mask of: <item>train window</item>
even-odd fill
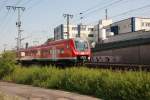
[[[58,48],[56,51],[57,54],[60,54],[60,50]]]
[[[24,57],[25,56],[25,52],[21,52],[21,57]]]
[[[38,53],[36,52],[38,51],[34,50],[32,52],[31,50],[31,55],[36,55]]]
[[[49,53],[52,54],[52,50],[50,50]]]
[[[82,51],[84,51],[88,49],[88,43],[86,41],[82,40],[75,40],[75,45],[77,50]]]
[[[40,55],[41,53],[41,51],[39,49],[37,52],[37,55]]]
[[[43,54],[48,54],[50,52],[47,50],[43,50]]]

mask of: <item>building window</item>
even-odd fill
[[[84,31],[87,29],[82,27],[81,26],[81,30]]]
[[[89,34],[88,37],[94,37],[94,34]]]
[[[77,27],[72,27],[72,30],[77,30]]]
[[[106,29],[106,32],[111,32],[111,30],[110,29]]]
[[[114,32],[114,35],[118,35],[119,34],[119,30],[121,28],[118,26],[112,26],[111,28],[111,32]]]
[[[146,26],[149,27],[150,27],[150,23],[146,23]]]
[[[142,26],[144,27],[144,22],[142,22]]]
[[[142,26],[145,27],[150,27],[150,22],[142,22]]]
[[[126,25],[124,25],[124,28],[126,28]]]
[[[95,29],[92,28],[88,28],[88,31],[93,31]]]

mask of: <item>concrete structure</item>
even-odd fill
[[[82,38],[87,39],[89,34],[91,33],[92,30],[93,32],[93,27],[95,26],[83,25],[69,25],[69,38],[81,37]],[[68,36],[67,29],[67,25],[64,25],[62,24],[58,26],[54,29],[54,39],[56,40],[63,39],[67,39],[67,34]]]
[[[89,35],[89,39],[87,39],[91,42],[90,43],[96,42],[95,43],[99,42],[100,43],[110,42],[119,40],[119,41],[123,40],[127,40],[130,39],[135,38],[140,35],[142,35],[142,33],[147,34],[146,31],[150,31],[150,18],[142,18],[136,17],[132,17],[130,18],[116,22],[112,23],[112,20],[100,20],[98,25],[95,25],[94,28],[94,32],[93,30],[92,35]]]

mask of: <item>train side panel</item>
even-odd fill
[[[103,63],[107,63],[122,64],[143,64],[145,65],[150,64],[150,54],[149,49],[150,51],[150,45],[138,45],[140,46],[136,46],[123,48],[108,50],[103,51],[93,52],[92,57],[92,62]]]
[[[83,51],[80,51],[76,49],[74,39],[70,39],[66,40],[62,40],[50,42],[46,44],[41,45],[36,47],[32,47],[25,49],[20,50],[19,54],[21,55],[18,57],[21,62],[28,62],[26,61],[33,62],[31,61],[36,62],[62,62],[66,63],[66,61],[77,62],[78,58],[80,58],[84,57],[89,58],[89,57],[91,53],[90,54],[90,49],[88,46],[87,51],[83,45],[82,43],[82,45],[84,49]],[[80,59],[80,61],[84,60],[85,59]],[[84,41],[83,39],[83,43],[87,43]],[[79,40],[81,39],[76,39]],[[79,43],[78,45],[80,45]]]

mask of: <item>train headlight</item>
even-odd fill
[[[85,55],[85,53],[83,52],[81,52],[81,55]]]

